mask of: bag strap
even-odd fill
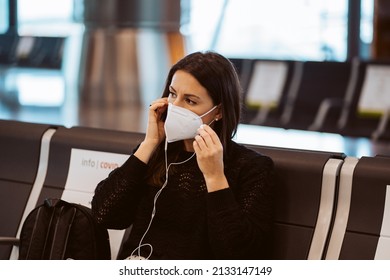
[[[34,223],[30,236],[25,237],[27,238],[26,242],[28,246],[23,259],[43,259],[46,246],[48,242],[50,228],[53,221],[54,215],[54,211],[48,211],[43,207],[38,207],[35,214]],[[29,214],[33,215],[35,211]],[[23,245],[19,248],[23,249]]]
[[[56,209],[58,216],[56,223],[54,225],[52,243],[51,249],[49,254],[48,259],[55,259],[60,260],[64,259],[71,229],[74,219],[76,215],[77,209],[73,207],[69,208],[63,205]]]

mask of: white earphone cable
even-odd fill
[[[183,164],[187,162],[193,158],[195,154],[195,152],[187,159],[183,161],[175,163],[170,163],[168,166],[167,151],[167,140],[165,140],[165,147],[164,151],[165,155],[165,181],[159,191],[155,194],[153,202],[153,208],[150,221],[146,230],[140,240],[138,247],[137,247],[132,251],[131,256],[134,256],[134,254],[137,250],[138,257],[139,259],[143,258],[141,256],[141,251],[140,253],[141,248],[145,246],[149,246],[150,248],[150,252],[148,256],[144,259],[148,259],[151,257],[153,251],[153,247],[152,245],[148,243],[142,244],[143,241],[150,228],[154,218],[156,211],[156,204],[157,200],[161,193],[168,183],[168,178],[169,168],[173,165],[178,165]]]

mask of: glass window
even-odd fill
[[[191,0],[190,20],[183,28],[183,33],[187,35],[189,51],[212,49],[231,57],[249,57],[313,60],[345,60],[347,48],[347,24],[348,0],[255,0]]]
[[[8,0],[0,0],[0,34],[3,33],[5,33],[8,29],[9,21],[9,17],[8,10],[9,12],[8,4]]]
[[[37,44],[45,51],[54,48],[49,44],[44,46],[40,45],[32,38],[37,37],[66,37],[65,43],[59,50],[63,55],[60,69],[49,69],[41,68],[35,64],[28,64],[23,67],[14,68],[8,71],[6,79],[7,89],[17,93],[18,101],[21,105],[38,106],[49,106],[51,107],[60,106],[64,103],[65,95],[71,96],[75,96],[76,79],[78,75],[81,46],[82,25],[73,21],[73,12],[74,0],[18,0],[17,5],[18,34],[23,37],[19,41],[18,50],[26,51],[27,53],[32,50],[33,44]],[[45,91],[40,91],[36,88],[45,88]],[[50,96],[46,93],[50,92]]]
[[[363,58],[370,58],[371,56],[371,46],[373,38],[373,27],[374,5],[374,0],[362,0],[361,3],[361,21],[360,30],[361,50],[361,54]]]
[[[65,36],[70,33],[73,25],[73,0],[33,0],[35,1],[27,0],[18,0],[18,31],[20,35],[49,36]]]

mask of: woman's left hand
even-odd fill
[[[218,136],[208,125],[204,124],[198,130],[199,135],[196,136],[193,144],[194,150],[196,154],[198,165],[200,169],[204,176],[206,183],[208,191],[210,192],[222,189],[229,187],[224,173],[223,154],[223,147]]]

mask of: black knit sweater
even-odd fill
[[[195,156],[189,161],[176,167],[175,173],[169,175],[167,185],[162,191],[156,202],[156,211],[152,224],[143,241],[152,245],[153,249],[151,259],[259,259],[268,258],[271,241],[273,194],[273,164],[271,159],[232,141],[229,146],[229,151],[224,160],[225,174],[229,183],[229,188],[208,193],[203,176],[198,167]],[[148,166],[132,154],[123,165],[115,170],[104,180],[98,184],[92,203],[92,210],[98,222],[110,229],[123,229],[133,225],[130,235],[122,249],[118,259],[126,258],[138,245],[147,228],[151,218],[155,195],[159,188],[150,186],[144,181]],[[150,250],[149,246],[143,246],[140,253],[145,257],[149,255]],[[180,161],[189,158],[193,153],[183,152]]]

